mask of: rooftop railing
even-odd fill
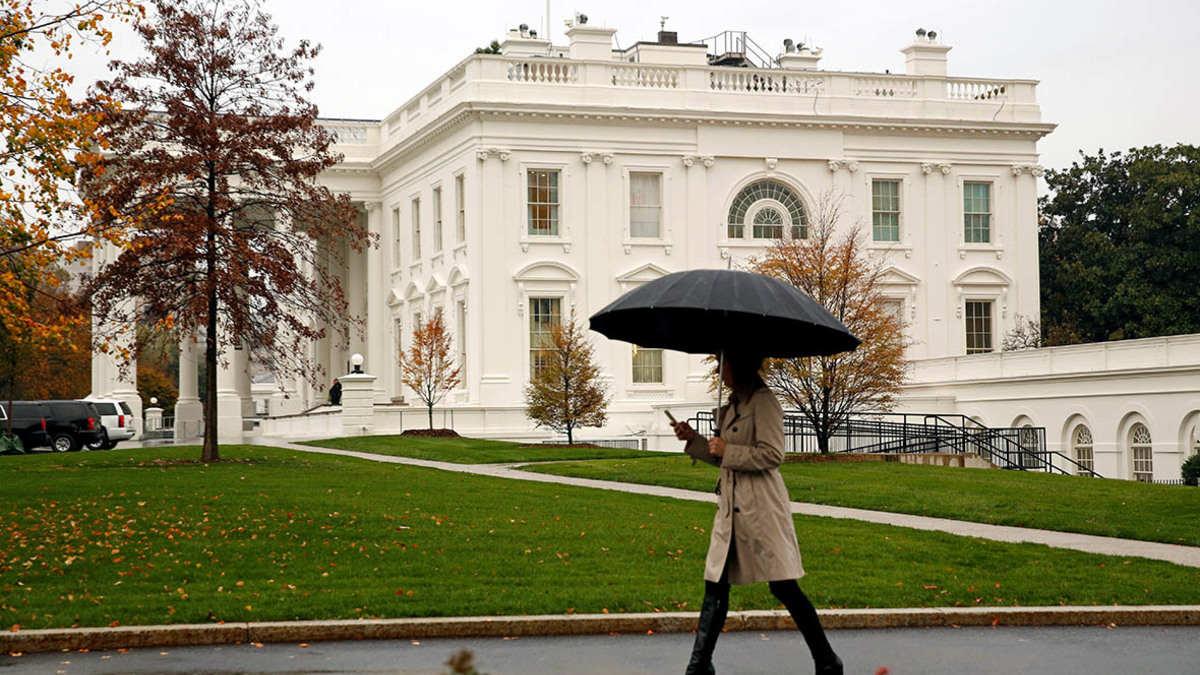
[[[450,110],[466,102],[582,109],[610,108],[628,111],[650,110],[678,115],[750,114],[759,117],[827,118],[840,120],[867,119],[885,123],[889,119],[908,125],[925,121],[991,124],[1041,124],[1035,81],[866,73],[653,64],[480,54],[469,57],[397,109],[378,125],[378,136],[351,129],[337,129],[339,139],[350,145],[378,143],[381,150],[403,141]]]

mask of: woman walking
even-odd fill
[[[711,439],[704,438],[684,422],[672,423],[676,436],[687,443],[685,451],[694,458],[719,467],[718,502],[705,568],[705,595],[701,609],[693,651],[685,675],[715,675],[711,657],[727,616],[730,586],[766,582],[774,596],[787,608],[811,651],[818,675],[843,675],[842,663],[830,646],[814,607],[795,581],[804,575],[788,498],[778,467],[784,458],[783,410],[760,376],[763,359],[747,353],[726,352],[721,377],[732,392],[728,403],[717,414],[719,434]]]

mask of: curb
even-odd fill
[[[572,636],[623,633],[677,633],[694,631],[698,612],[660,613],[428,618],[162,625],[27,630],[0,634],[0,653],[90,650],[278,642],[309,642],[338,640]],[[991,626],[1200,626],[1200,605],[1172,606],[938,608],[888,609],[837,609],[818,612],[826,629],[866,629]],[[795,626],[785,610],[730,612],[726,625],[727,631],[758,631],[791,630]]]

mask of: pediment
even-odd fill
[[[547,282],[577,282],[581,275],[573,268],[567,264],[555,261],[540,261],[529,264],[512,277],[519,282],[534,282],[538,281]]]
[[[957,286],[1007,286],[1012,284],[1011,278],[1002,271],[995,268],[982,266],[968,269],[959,274],[952,283]]]
[[[426,286],[425,291],[428,293],[433,293],[445,289],[445,284],[437,274],[432,274]]]
[[[466,271],[461,265],[456,265],[451,271],[448,278],[448,284],[451,286],[457,286],[465,284],[469,281]]]
[[[623,284],[640,284],[659,279],[671,273],[660,266],[653,263],[647,263],[616,277],[617,281]]]
[[[921,283],[919,278],[894,266],[890,266],[884,270],[880,276],[879,283],[892,286],[915,286]]]

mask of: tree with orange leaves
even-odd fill
[[[127,0],[0,0],[0,140],[0,165],[5,169],[0,179],[0,324],[9,340],[35,349],[69,340],[87,320],[62,307],[45,312],[66,294],[61,292],[60,262],[71,262],[88,254],[88,248],[73,245],[86,237],[119,238],[119,231],[99,229],[85,216],[90,205],[71,196],[70,186],[78,166],[95,164],[100,158],[95,149],[105,141],[97,132],[103,100],[94,109],[86,109],[70,96],[74,76],[62,65],[83,42],[105,47],[113,36],[107,26],[113,20],[140,20],[142,8]]]
[[[436,312],[432,319],[419,323],[413,333],[412,344],[402,364],[402,382],[415,392],[417,398],[428,408],[429,428],[433,430],[433,408],[445,395],[459,385],[461,368],[454,365],[451,340],[443,321],[441,312]]]
[[[236,348],[245,347],[252,359],[284,380],[298,375],[318,387],[327,375],[310,356],[309,345],[328,336],[346,345],[350,326],[363,320],[348,316],[348,304],[336,270],[346,267],[348,250],[360,253],[372,242],[347,194],[336,195],[315,181],[319,174],[342,160],[330,147],[335,137],[318,123],[318,110],[304,95],[313,87],[311,61],[320,49],[304,40],[289,49],[256,1],[228,3],[223,0],[155,0],[155,23],[137,27],[148,55],[136,61],[113,63],[117,76],[94,87],[96,97],[121,103],[121,109],[103,111],[100,127],[110,143],[103,168],[81,172],[81,190],[94,204],[101,225],[130,228],[129,245],[97,274],[91,289],[99,345],[122,345],[122,356],[135,357],[143,345],[119,342],[138,322],[181,338],[199,335],[204,343],[204,441],[201,460],[218,461],[216,371]]]
[[[526,415],[538,425],[566,434],[568,443],[573,445],[573,431],[580,426],[602,427],[607,419],[606,409],[610,399],[605,384],[599,380],[600,371],[594,362],[594,349],[579,326],[573,310],[566,325],[559,322],[553,323],[543,343],[538,346],[533,376],[526,390]]]
[[[825,307],[862,341],[857,350],[832,356],[772,360],[766,376],[768,384],[804,415],[818,436],[818,447],[823,454],[829,452],[829,439],[853,412],[890,411],[907,375],[903,318],[887,310],[880,291],[885,259],[869,260],[864,249],[865,234],[857,224],[840,234],[836,228],[843,215],[844,197],[831,192],[820,197],[805,239],[781,239],[759,258],[751,260],[751,270],[791,283]]]

